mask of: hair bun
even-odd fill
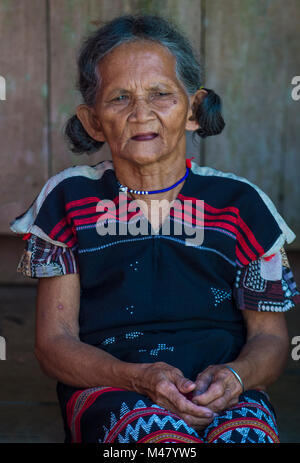
[[[196,119],[200,126],[200,128],[195,131],[200,137],[205,138],[205,137],[219,134],[225,128],[225,123],[221,114],[222,104],[221,99],[212,89],[204,88],[206,90],[207,94],[202,100],[200,104],[196,107],[195,115]]]
[[[85,153],[92,153],[98,151],[102,146],[105,142],[99,142],[95,140],[87,133],[77,115],[73,115],[67,122],[64,132],[68,142],[69,142],[70,150],[74,153],[80,154]]]

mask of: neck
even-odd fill
[[[180,180],[186,173],[186,160],[184,156],[180,158],[177,157],[174,161],[169,159],[160,159],[159,161],[148,164],[140,165],[128,160],[119,159],[114,163],[114,167],[117,179],[123,185],[131,189],[139,191],[147,191],[162,190],[171,186]],[[151,199],[167,198],[167,199],[171,198],[182,188],[183,182],[170,190],[164,192],[147,195],[136,194],[132,193],[134,197],[146,199],[151,197]]]

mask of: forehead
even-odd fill
[[[154,42],[144,41],[138,41],[121,44],[105,56],[98,65],[101,77],[101,86],[102,90],[109,90],[115,87],[120,87],[125,88],[131,84],[139,83],[148,84],[154,83],[156,84],[160,82],[167,83],[182,87],[181,83],[178,81],[176,73],[176,60],[166,47]]]

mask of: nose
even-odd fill
[[[141,97],[139,98],[135,98],[134,103],[133,101],[131,112],[129,116],[129,120],[132,121],[139,122],[143,122],[151,120],[155,117],[151,109],[150,101],[149,103],[145,98]]]

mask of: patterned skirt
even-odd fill
[[[275,412],[266,394],[256,390],[248,390],[239,397],[239,403],[219,415],[203,430],[197,431],[188,425],[177,415],[153,403],[148,397],[132,391],[110,387],[97,387],[85,389],[77,389],[58,383],[57,389],[65,430],[65,443],[145,443],[149,444],[170,443],[279,443]]]

